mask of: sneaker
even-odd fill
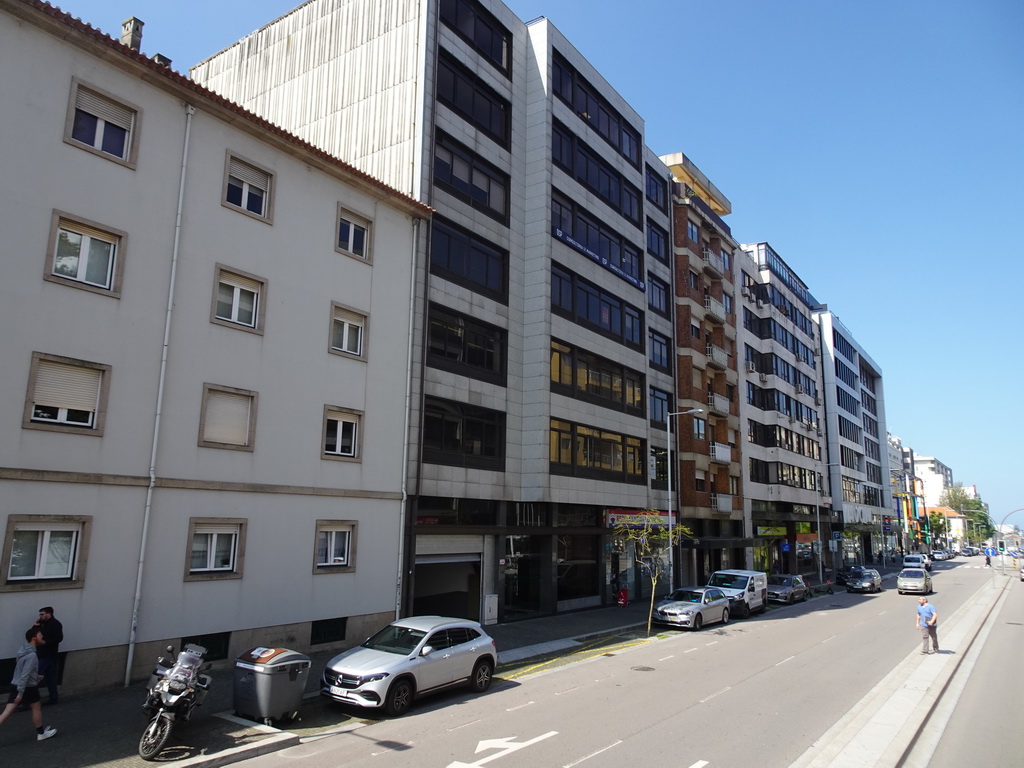
[[[37,741],[43,741],[57,734],[57,730],[51,726],[46,726],[42,733],[37,733]]]

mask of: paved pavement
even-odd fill
[[[317,684],[324,666],[333,653],[314,653],[305,687],[306,694],[297,723],[276,723],[270,727],[233,715],[233,664],[224,663],[212,672],[213,681],[206,702],[189,723],[177,727],[157,762],[184,768],[214,768],[294,745],[307,735],[352,730],[373,720],[319,697]],[[63,696],[58,707],[43,707],[44,722],[58,728],[58,735],[42,743],[36,742],[28,713],[15,713],[0,730],[0,754],[3,765],[29,765],[41,760],[47,768],[81,768],[92,765],[107,768],[140,768],[149,765],[137,756],[137,743],[146,722],[141,708],[146,689],[140,684],[124,688],[108,689],[84,696]],[[643,631],[649,605],[643,599],[626,607],[598,608],[486,627],[499,646],[499,678],[502,666],[545,655],[568,652],[594,636]],[[964,623],[964,632],[975,631],[983,619],[972,613]],[[919,662],[921,657],[909,657],[906,663]],[[885,577],[891,582],[895,572],[891,570]],[[933,671],[938,675],[947,665]]]

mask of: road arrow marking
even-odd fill
[[[521,742],[515,742],[516,736],[484,740],[479,742],[474,754],[491,749],[500,750],[473,763],[454,762],[449,764],[446,768],[477,768],[491,761],[531,745],[558,734],[558,731],[551,731],[529,740]]]

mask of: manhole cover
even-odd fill
[[[647,666],[635,666],[630,668],[634,671],[638,671],[645,672],[655,671],[653,667]]]

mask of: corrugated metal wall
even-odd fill
[[[194,67],[191,78],[276,124],[289,126],[296,135],[411,195],[419,192],[413,175],[416,152],[416,126],[422,112],[417,96],[418,52],[421,48],[418,0],[313,0]],[[334,62],[334,67],[322,67],[323,62]]]

